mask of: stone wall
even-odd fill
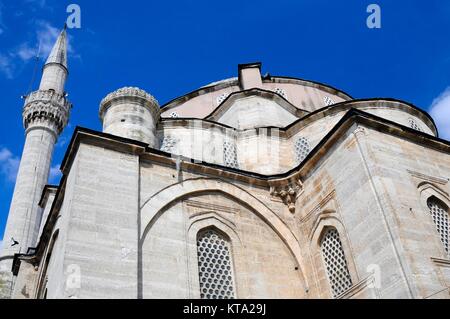
[[[291,212],[279,197],[270,194],[269,185],[257,180],[249,182],[223,174],[219,176],[195,168],[193,163],[189,169],[177,169],[176,160],[166,160],[150,154],[134,155],[99,138],[97,142],[81,143],[67,178],[64,200],[53,234],[59,233],[50,259],[42,258],[38,278],[44,278],[45,264],[48,259],[48,298],[198,298],[200,291],[197,260],[197,234],[204,229],[212,228],[226,235],[231,244],[236,296],[240,298],[333,298],[320,245],[324,232],[331,227],[338,231],[353,286],[338,298],[448,298],[450,264],[437,235],[426,207],[426,199],[432,194],[448,204],[450,161],[447,154],[356,123],[330,144],[324,146],[329,152],[319,154],[320,158],[315,165],[301,167],[302,186],[295,204],[295,210]],[[79,269],[80,287],[70,286],[73,269]]]

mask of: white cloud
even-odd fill
[[[61,30],[52,26],[49,22],[43,21],[38,21],[37,23],[39,28],[37,31],[37,40],[40,45],[41,55],[39,56],[47,57],[50,53],[57,38],[61,31]]]
[[[5,27],[3,21],[3,5],[0,1],[0,35],[4,33]]]
[[[18,46],[14,51],[13,55],[18,57],[24,61],[27,61],[35,57],[38,53],[40,57],[46,58],[50,53],[53,46],[60,32],[61,31],[54,27],[49,23],[45,21],[38,21],[37,24],[38,29],[36,32],[37,41],[37,45],[33,45],[29,42],[25,42]]]
[[[36,48],[30,48],[27,44],[23,43],[25,44],[20,45],[18,49],[17,54],[22,60],[26,61],[36,56],[37,52]]]
[[[46,0],[25,0],[25,2],[31,4],[35,4],[40,7],[42,8],[46,6]]]
[[[51,166],[49,177],[49,183],[54,184],[58,184],[59,181],[62,176],[62,174],[60,170],[60,165],[56,165],[52,167]]]
[[[3,176],[9,182],[14,183],[16,179],[19,166],[20,162],[20,159],[16,156],[14,156],[10,150],[6,148],[1,148],[0,151],[0,172]]]
[[[3,54],[0,53],[0,72],[4,74],[7,79],[11,79],[13,78],[15,66],[11,57],[11,56]]]
[[[39,52],[39,56],[45,60],[49,55],[54,44],[61,31],[61,30],[53,26],[47,21],[40,20],[36,22],[36,40],[24,42],[12,49],[10,49],[8,53],[0,53],[0,72],[4,74],[6,78],[11,79],[14,77],[17,70],[21,63],[27,62],[34,58]],[[70,43],[70,34],[67,49],[69,54],[73,57],[80,58],[80,56],[76,55]],[[0,22],[0,30],[1,28],[1,20]]]
[[[444,139],[450,140],[450,87],[446,87],[448,88],[438,96],[432,103],[430,111],[431,116],[434,118],[440,134],[440,137]]]

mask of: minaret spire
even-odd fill
[[[39,90],[47,90],[52,89],[56,92],[60,94],[64,94],[64,87],[68,73],[67,53],[68,49],[67,38],[67,30],[65,26],[59,35],[47,59],[43,69],[43,74],[40,85]]]
[[[45,65],[51,64],[54,63],[59,64],[63,66],[68,70],[67,63],[67,25],[65,24],[63,29],[57,39],[56,43],[55,43],[47,60]]]
[[[64,90],[66,79],[68,74],[67,59],[67,33],[65,27],[60,34],[43,68],[42,78],[40,83],[39,90],[31,93],[26,97],[22,114],[26,137],[22,156],[17,176],[16,182],[5,231],[3,246],[0,256],[0,276],[3,280],[0,284],[0,298],[10,295],[12,284],[11,266],[14,255],[18,253],[26,253],[30,247],[35,247],[37,243],[39,230],[42,217],[42,211],[38,204],[44,188],[48,181],[54,146],[59,136],[68,123],[71,107]]]

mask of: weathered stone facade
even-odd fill
[[[239,77],[214,83],[170,102],[160,109],[152,96],[136,88],[120,89],[103,100],[100,109],[104,133],[77,127],[61,167],[63,177],[58,187],[46,187],[39,202],[31,203],[41,210],[42,221],[33,226],[39,236],[29,245],[36,249],[15,255],[12,269],[15,279],[12,298],[199,298],[204,297],[265,298],[449,298],[450,262],[448,250],[450,190],[450,143],[437,138],[437,131],[431,116],[410,104],[392,99],[354,100],[345,93],[321,84],[292,78],[261,76],[260,64],[239,65]],[[202,238],[206,231],[216,241],[204,243]]]

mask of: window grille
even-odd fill
[[[448,208],[445,207],[441,202],[433,198],[428,201],[428,205],[431,216],[436,227],[436,229],[440,236],[440,239],[444,247],[445,251],[449,254],[449,246],[450,228]]]
[[[346,291],[352,286],[352,282],[339,234],[335,228],[330,228],[325,233],[321,243],[321,249],[326,271],[330,284],[333,296],[335,298]]]
[[[325,97],[324,98],[324,102],[325,106],[330,106],[334,104],[336,104],[334,100],[327,96]]]
[[[232,261],[230,253],[231,249],[229,241],[213,230],[207,230],[198,237],[197,244],[197,250],[199,271],[200,289],[200,293],[201,299],[234,299],[235,297],[234,291]]]
[[[296,163],[297,165],[301,163],[307,157],[311,150],[311,149],[309,141],[306,137],[302,137],[296,140],[294,147],[295,151],[295,157]]]
[[[418,124],[414,119],[410,118],[409,121],[409,125],[411,128],[420,132],[422,132],[422,130],[420,126]]]
[[[232,142],[225,141],[223,145],[224,163],[225,166],[233,168],[239,168],[239,166],[237,156],[237,152],[235,144],[231,143]]]
[[[223,104],[222,103],[228,98],[229,94],[228,93],[225,93],[221,94],[221,95],[217,97],[216,102],[217,100],[217,105]]]
[[[287,94],[286,90],[285,90],[281,88],[276,88],[275,92],[280,95],[286,99],[287,99]]]

